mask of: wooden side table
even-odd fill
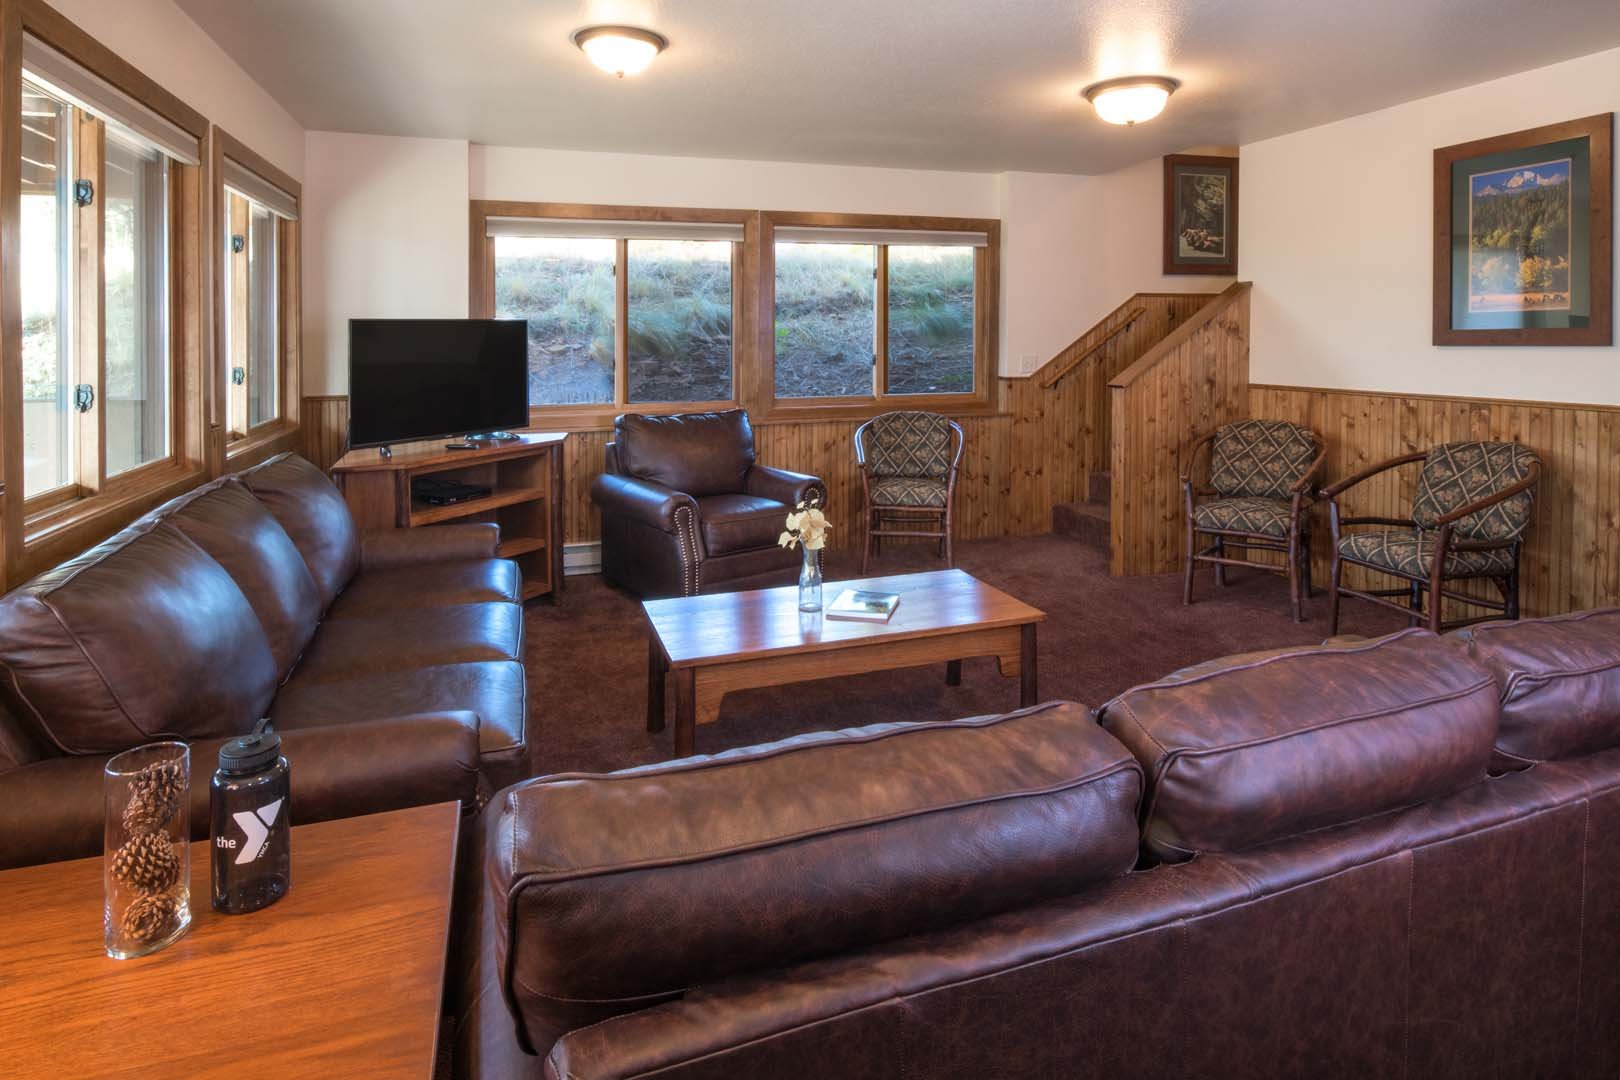
[[[363,531],[429,526],[449,522],[496,522],[502,529],[498,555],[519,563],[524,600],[559,593],[562,587],[565,484],[562,456],[566,433],[524,433],[513,441],[465,451],[445,450],[444,440],[401,444],[385,459],[377,449],[350,450],[331,469],[358,528]],[[454,504],[432,505],[412,498],[412,479],[430,477],[488,488],[490,494]]]
[[[432,1077],[439,1030],[460,809],[454,802],[293,828],[292,888],[286,897],[268,909],[245,916],[223,916],[210,908],[208,843],[194,843],[191,854],[192,927],[178,942],[146,958],[109,960],[102,950],[102,859],[92,858],[0,872],[0,999],[6,1003],[0,1030],[0,1074],[17,1077],[173,1077],[283,1080],[297,1075],[360,1078]]]

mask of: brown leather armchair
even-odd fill
[[[605,469],[592,484],[592,498],[602,517],[602,572],[608,581],[645,597],[683,596],[791,583],[801,562],[798,552],[777,546],[788,512],[800,502],[813,498],[826,501],[821,479],[756,464],[752,430],[745,409],[659,416],[624,414],[615,419],[614,440],[607,445]]]

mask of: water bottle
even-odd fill
[[[281,739],[262,719],[251,734],[226,741],[219,751],[218,768],[211,781],[212,899],[214,909],[227,914],[243,914],[259,910],[284,897],[290,886],[290,844],[289,765],[280,752]]]

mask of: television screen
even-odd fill
[[[519,320],[431,319],[350,319],[349,328],[350,446],[364,447],[522,427],[528,424],[526,321]]]

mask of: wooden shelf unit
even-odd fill
[[[562,564],[564,488],[562,452],[565,433],[522,433],[518,440],[469,451],[445,450],[443,439],[394,446],[392,457],[385,458],[375,449],[349,451],[332,467],[333,474],[360,531],[422,527],[451,522],[496,522],[501,528],[500,556],[516,560],[522,575],[524,600],[559,593],[562,586]],[[412,480],[425,476],[491,488],[491,495],[449,505],[433,505],[411,498]]]

